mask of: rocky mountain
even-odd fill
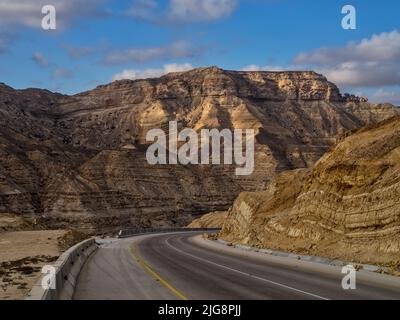
[[[268,187],[266,191],[257,193],[242,193],[235,202],[225,222],[221,236],[229,241],[245,243],[250,245],[321,256],[348,261],[396,265],[400,263],[400,117],[396,117],[376,125],[364,128],[342,139],[310,169],[300,169],[279,174]]]
[[[227,211],[223,211],[221,212],[212,212],[204,215],[192,221],[187,227],[190,228],[222,228],[225,221],[227,217],[228,212]]]
[[[117,81],[73,96],[67,96],[36,89],[16,90],[0,84],[0,212],[30,215],[54,226],[77,225],[84,227],[132,225],[157,226],[176,224],[185,225],[195,215],[208,212],[226,210],[240,192],[264,190],[275,174],[285,170],[311,167],[335,142],[336,138],[351,130],[386,119],[400,112],[392,105],[368,103],[365,99],[341,95],[337,87],[315,72],[248,72],[226,71],[212,66],[181,73],[172,73],[157,79]],[[145,140],[147,130],[155,128],[167,129],[170,120],[178,121],[180,128],[254,129],[256,133],[255,171],[251,176],[234,176],[234,166],[215,166],[149,165],[144,157],[148,144]]]

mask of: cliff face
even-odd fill
[[[342,97],[336,86],[314,72],[242,72],[226,71],[216,68],[204,68],[182,73],[173,73],[157,79],[130,81],[119,81],[73,96],[63,96],[43,90],[16,90],[0,84],[0,212],[38,214],[49,223],[59,225],[75,223],[83,226],[133,224],[149,225],[184,224],[194,215],[212,211],[227,209],[240,192],[263,190],[275,174],[284,170],[309,167],[317,161],[343,133],[390,117],[400,112],[391,105],[372,105],[361,99]],[[254,129],[256,133],[255,171],[251,176],[235,177],[233,166],[192,166],[170,165],[150,166],[145,159],[146,144],[145,137],[148,130],[155,128],[167,129],[170,120],[178,121],[180,128],[189,127],[198,130],[205,128]]]
[[[393,264],[400,264],[400,118],[398,117],[372,127],[363,129],[343,139],[318,161],[313,168],[286,172],[276,177],[264,193],[244,193],[239,196],[228,216],[222,232],[222,237],[231,241],[247,243],[256,246],[280,249],[353,261]]]

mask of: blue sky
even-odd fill
[[[158,76],[166,72],[184,70],[196,67],[215,65],[231,70],[315,70],[324,74],[344,91],[368,96],[372,101],[400,103],[400,2],[396,0],[323,1],[317,0],[77,0],[0,0],[0,80],[16,88],[38,87],[69,94],[77,93],[120,78],[138,78]],[[42,7],[46,4],[53,4],[57,12],[57,30],[45,30],[41,29]],[[341,25],[342,7],[349,3],[357,9],[357,30],[344,30]]]

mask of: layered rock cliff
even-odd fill
[[[390,264],[395,265],[400,263],[400,116],[377,125],[362,129],[344,138],[319,160],[313,168],[285,172],[276,177],[264,193],[242,193],[235,202],[224,225],[221,236],[230,241],[245,243],[250,245],[342,259],[349,261]]]
[[[275,174],[289,169],[306,168],[314,164],[330,147],[337,137],[349,131],[390,117],[400,112],[391,105],[374,105],[363,100],[342,96],[336,86],[315,72],[243,72],[227,71],[214,67],[170,74],[156,79],[119,81],[73,96],[65,96],[38,89],[16,90],[0,84],[0,212],[26,214],[39,217],[48,223],[59,226],[75,223],[83,227],[129,225],[160,226],[170,224],[186,224],[195,215],[211,211],[226,210],[241,191],[264,190]],[[180,128],[254,129],[256,133],[255,171],[251,176],[235,177],[233,166],[215,166],[149,165],[145,158],[147,130],[155,128],[167,129],[170,120],[178,121]]]

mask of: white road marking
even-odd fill
[[[291,290],[311,296],[322,300],[330,300],[330,299],[311,293],[298,289],[270,280],[257,276],[246,273],[239,270],[235,269],[204,259],[183,251],[177,248],[176,248],[170,244],[168,239],[167,238],[166,243],[167,245],[174,250],[183,254],[191,257],[222,268],[253,278],[257,279],[261,281],[265,282],[278,286]]]

